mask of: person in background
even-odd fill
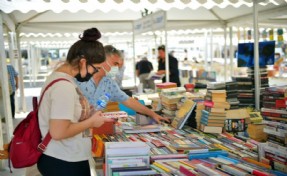
[[[112,78],[116,73],[112,71],[114,67],[118,65],[121,59],[121,52],[112,46],[108,45],[109,46],[105,46],[105,52],[107,61],[101,64],[101,69],[99,69],[99,73],[94,75],[92,79],[87,82],[76,82],[82,91],[84,95],[88,100],[91,105],[97,106],[97,102],[100,96],[106,93],[110,94],[110,101],[115,102],[119,102],[128,107],[138,112],[149,116],[159,123],[163,120],[168,122],[168,120],[160,116],[143,105],[133,98],[128,96],[125,92],[122,91],[116,82]]]
[[[177,84],[178,87],[182,86],[181,85],[179,77],[178,60],[170,54],[168,55],[169,59],[169,81]],[[162,45],[158,47],[158,70],[157,74],[160,75],[162,75],[166,73],[165,62],[165,47],[166,46]],[[166,81],[165,75],[162,80],[163,82],[167,82]]]
[[[90,176],[90,168],[88,160],[92,157],[91,148],[92,146],[90,137],[83,137],[85,130],[95,127],[100,127],[106,122],[110,122],[114,121],[103,117],[101,111],[94,112],[90,111],[90,106],[78,88],[75,82],[75,79],[80,82],[89,81],[91,77],[99,72],[100,64],[105,61],[105,55],[103,45],[98,40],[101,36],[101,34],[97,28],[91,28],[86,30],[85,30],[80,39],[71,46],[68,52],[66,61],[53,72],[51,74],[47,79],[42,90],[43,91],[48,84],[57,79],[62,78],[69,80],[70,81],[60,81],[56,83],[49,88],[43,97],[42,103],[39,108],[38,114],[39,118],[39,125],[42,137],[45,137],[48,132],[50,133],[52,139],[38,161],[37,166],[41,174],[47,176],[61,175],[78,176]]]
[[[18,88],[18,74],[12,65],[8,64],[7,63],[7,68],[9,79],[9,83],[11,87],[12,91],[11,89],[10,96],[11,110],[12,114],[12,118],[15,118],[15,95],[16,91]]]
[[[148,77],[150,72],[153,70],[153,66],[151,62],[149,61],[148,61],[147,57],[143,57],[141,61],[139,61],[136,65],[136,74],[139,78],[140,79],[140,83],[144,84],[143,85],[143,89],[144,88],[154,89],[155,87],[154,80],[151,79],[147,80]]]
[[[275,53],[275,60],[273,68],[275,69],[278,74],[279,72],[279,77],[283,76],[282,75],[282,71],[283,73],[282,68],[281,64],[282,64],[284,60],[283,58],[282,58],[280,53]]]
[[[117,68],[118,66],[118,72],[115,76],[115,80],[121,89],[122,87],[122,82],[124,75],[125,67],[124,63],[123,52],[118,50],[120,55],[118,62]],[[110,44],[109,48],[110,46],[110,50],[112,46]],[[106,51],[108,49],[107,47]]]

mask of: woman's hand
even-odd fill
[[[114,120],[110,118],[105,118],[102,113],[102,111],[97,111],[92,115],[91,115],[90,119],[92,120],[92,124],[91,127],[97,127],[97,128],[101,126],[106,122],[114,122]]]

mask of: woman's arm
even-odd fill
[[[55,119],[51,119],[49,123],[50,128],[49,131],[51,135],[52,139],[56,140],[60,140],[72,137],[76,135],[89,128],[94,127],[99,127],[103,125],[105,121],[106,122],[109,122],[114,120],[106,118],[103,117],[101,112],[99,111],[98,111],[91,117],[83,121],[77,123],[73,123],[69,120]]]

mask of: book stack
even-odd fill
[[[260,80],[260,87],[263,88],[269,87],[269,81],[268,77],[267,66],[262,66],[259,68]],[[250,77],[254,78],[254,67],[250,67],[249,69],[248,67],[247,73]]]
[[[195,109],[196,113],[196,117],[195,115],[196,121],[197,126],[196,124],[196,126],[199,131],[200,129],[201,122],[202,110],[206,109],[205,108],[204,103],[204,101],[200,102],[198,102],[196,106],[196,111]]]
[[[170,82],[166,82],[164,83],[160,83],[156,84],[156,92],[160,93],[162,89],[163,90],[164,89],[173,88],[177,87],[177,84],[175,83]]]
[[[263,130],[265,126],[264,122],[263,124],[263,119],[260,112],[255,111],[253,112],[249,112],[250,120],[250,124],[248,124],[247,132],[248,132],[249,137],[257,141],[260,141],[265,142],[267,138],[266,132],[265,134]]]
[[[189,99],[184,99],[179,103],[178,104],[178,111],[177,111],[175,116],[172,121],[171,126],[177,129],[181,129],[190,117],[196,106],[196,103],[193,101]]]
[[[206,95],[205,98],[204,107],[205,105],[205,110],[202,110],[201,123],[201,131],[208,133],[221,133],[224,126],[225,119],[226,115],[226,109],[227,109],[231,108],[228,102],[226,102],[226,91],[224,90],[208,90]]]
[[[239,103],[240,101],[239,107],[250,107],[254,108],[255,106],[255,88],[254,71],[254,67],[250,67],[252,68],[248,68],[247,72],[248,76],[246,77],[234,77],[233,79],[237,82],[238,86],[238,97]],[[267,68],[265,65],[264,67],[260,67],[259,70],[260,78],[259,83],[261,90],[264,90],[264,88],[269,87],[269,80],[267,76]],[[261,100],[262,98],[262,93],[261,95]],[[261,108],[262,106],[262,101],[261,103]]]
[[[143,142],[106,142],[105,145],[105,160],[106,162],[105,175],[113,176],[114,175],[154,175],[158,173],[150,168],[150,158],[149,156],[150,152],[150,147],[146,144]]]
[[[246,130],[247,126],[247,124],[250,120],[249,121],[250,117],[249,114],[246,108],[242,109],[237,109],[227,110],[226,115],[225,126],[225,130],[228,132],[236,133],[240,132],[244,132]]]
[[[172,88],[162,89],[160,95],[160,100],[161,98],[163,116],[171,120],[176,116],[177,104],[180,100],[181,98],[185,97],[186,89],[183,87],[175,87],[177,88]]]
[[[207,85],[207,89],[210,90],[221,90],[225,89],[226,84],[223,82],[209,82]]]
[[[265,88],[269,87],[269,82],[268,75],[267,66],[261,66],[259,69],[259,77],[260,75],[259,83],[261,91],[260,92],[260,99],[262,100],[263,98],[263,94],[261,93],[263,93]],[[253,78],[254,81],[254,67],[250,67],[252,68],[248,68],[247,73],[249,76]],[[260,103],[260,107],[263,107],[263,102],[265,101],[262,101]],[[254,83],[255,85],[255,82]]]
[[[234,77],[233,79],[237,82],[238,94],[238,100],[240,103],[238,104],[239,108],[251,107],[254,108],[255,106],[255,100],[254,87],[254,83],[253,78],[249,76],[250,77]]]
[[[269,160],[273,163],[274,169],[287,173],[287,114],[286,107],[287,87],[270,87],[265,89],[263,93],[263,108],[261,108],[261,115],[263,116],[265,124],[266,124],[263,130],[267,135],[267,144],[264,148],[265,154],[265,158]]]
[[[227,101],[230,105],[230,109],[237,109],[239,108],[239,104],[240,102],[239,103],[237,96],[238,98],[238,89],[237,82],[235,81],[231,81],[233,82],[227,82],[225,83],[226,87],[227,99]]]

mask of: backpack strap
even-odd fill
[[[49,132],[48,132],[42,141],[38,146],[37,148],[38,150],[39,151],[43,153],[46,149],[47,146],[52,138]],[[60,79],[56,79],[49,83],[44,90],[40,98],[40,100],[36,110],[38,114],[38,111],[41,104],[43,97],[46,91],[54,84],[60,81],[66,81],[71,82],[67,79],[63,78],[58,78]]]

